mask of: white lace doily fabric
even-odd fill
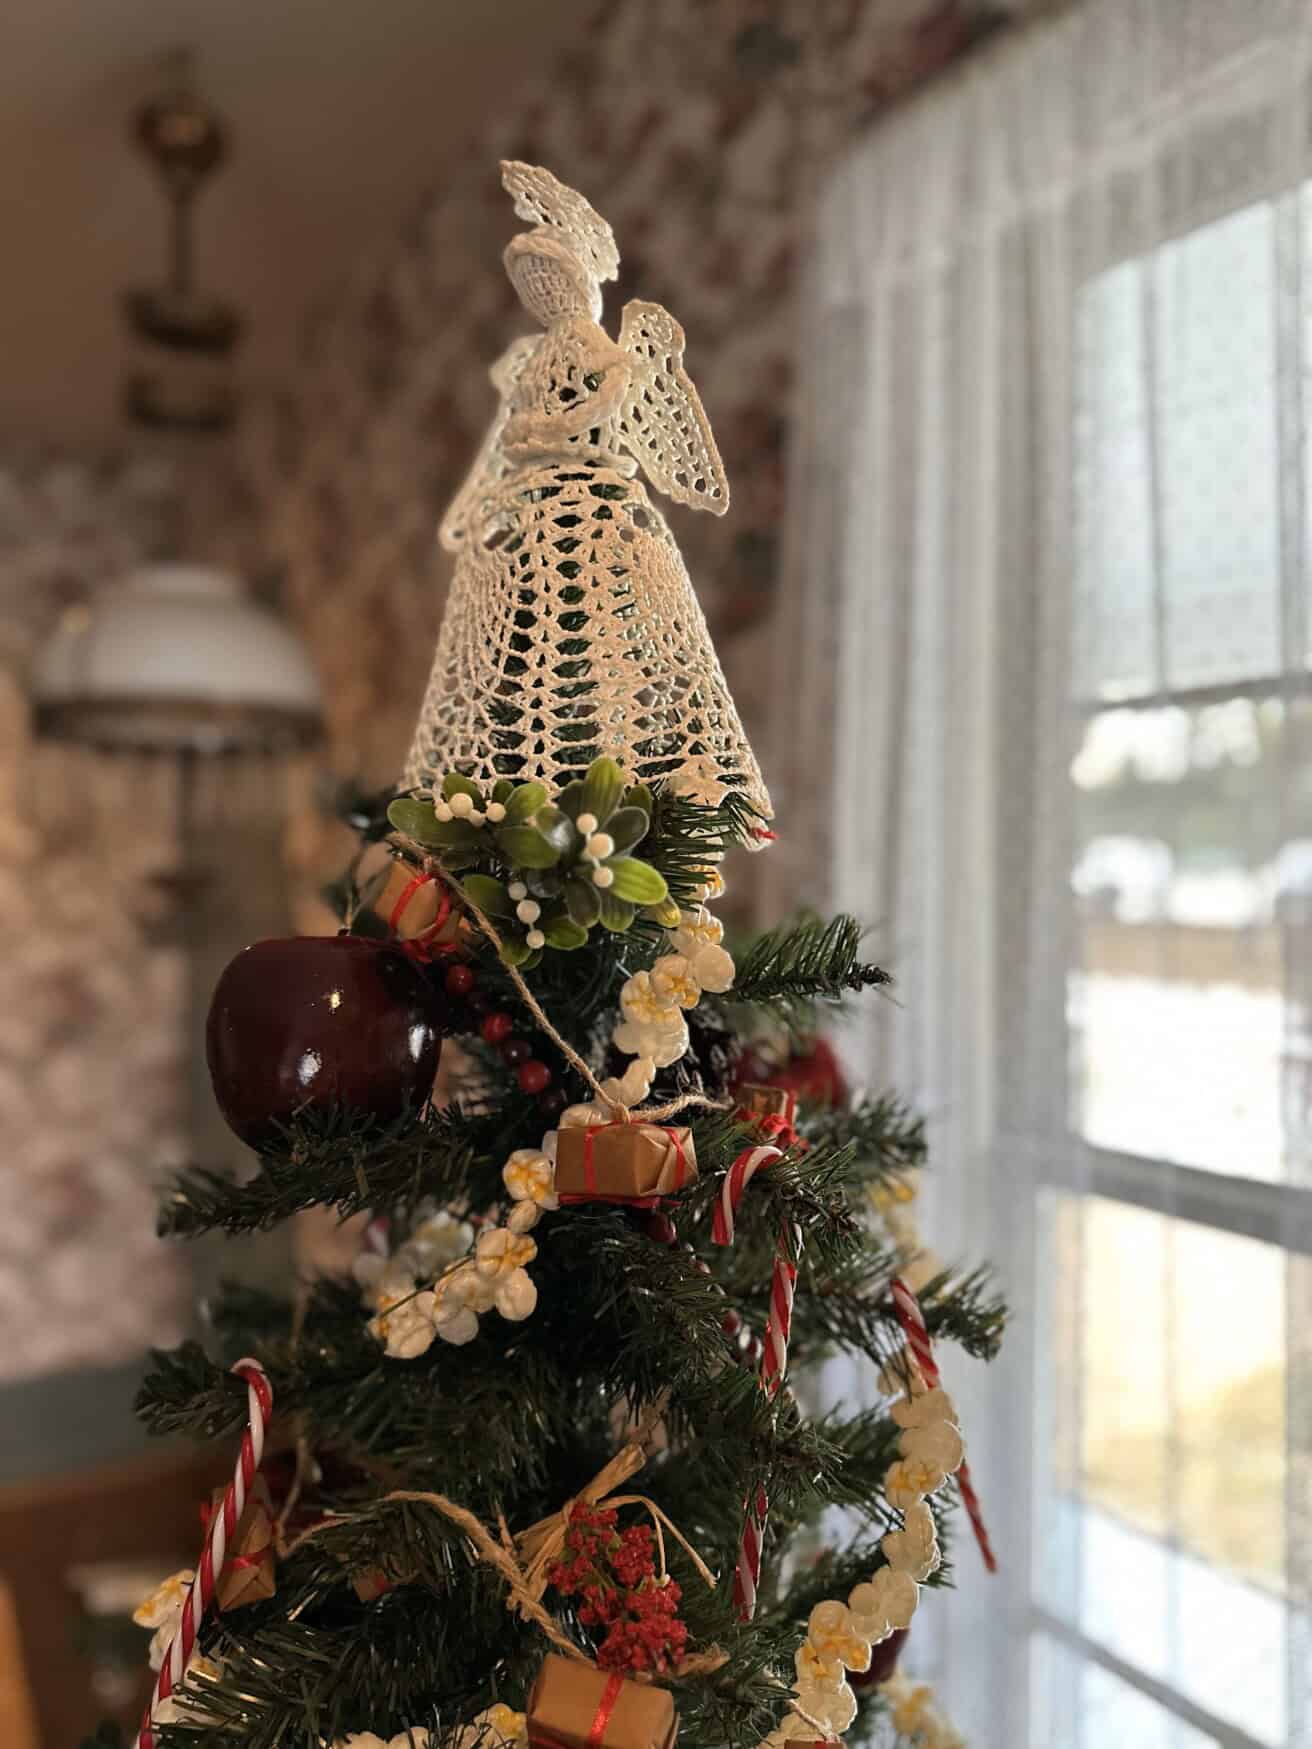
[[[696,389],[683,368],[684,331],[660,305],[634,300],[625,307],[618,345],[593,318],[602,279],[613,276],[619,261],[609,229],[582,198],[541,169],[508,163],[502,174],[521,214],[543,221],[507,248],[507,270],[525,306],[545,327],[540,340],[517,340],[490,373],[502,399],[483,448],[442,524],[442,543],[457,554],[455,575],[429,684],[404,775],[406,787],[422,787],[452,769],[482,781],[535,777],[558,789],[602,753],[615,757],[636,780],[668,779],[696,799],[713,803],[738,790],[767,818],[771,807],[676,543],[636,472],[676,502],[722,514],[729,504],[728,482]]]

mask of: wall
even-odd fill
[[[688,365],[702,391],[730,472],[734,504],[724,521],[677,512],[678,531],[750,727],[767,705],[766,615],[777,584],[788,402],[794,346],[792,298],[817,175],[830,155],[895,97],[960,54],[989,22],[978,3],[921,0],[661,0],[625,0],[601,8],[541,77],[505,105],[400,234],[384,242],[328,304],[312,331],[295,395],[247,424],[244,466],[251,489],[269,508],[268,549],[326,675],[338,763],[387,782],[403,753],[429,662],[446,579],[434,542],[434,527],[488,420],[493,402],[485,371],[513,333],[525,330],[498,259],[516,224],[496,173],[502,155],[542,162],[585,193],[614,226],[623,258],[619,286],[609,290],[609,320],[637,293],[666,303],[689,333]]]
[[[146,878],[170,859],[166,811],[122,766],[33,750],[23,678],[30,650],[60,611],[69,611],[158,546],[177,511],[171,470],[151,460],[64,456],[28,451],[0,455],[0,904],[6,931],[0,962],[0,1121],[5,1217],[0,1226],[0,1381],[123,1360],[180,1330],[185,1302],[182,1261],[155,1241],[152,1168],[183,1153],[179,1106],[182,957],[158,929],[168,898]]]
[[[251,404],[234,470],[201,464],[181,486],[177,467],[139,459],[0,454],[0,890],[10,935],[0,966],[0,1117],[12,1219],[0,1231],[0,1313],[9,1334],[0,1377],[116,1360],[170,1334],[186,1298],[179,1257],[154,1245],[151,1167],[179,1154],[181,955],[162,935],[169,894],[147,876],[170,861],[164,795],[150,829],[133,775],[84,764],[35,767],[27,755],[20,676],[29,647],[54,615],[176,536],[185,499],[191,552],[236,561],[249,576],[277,578],[324,674],[334,763],[384,782],[395,775],[426,675],[445,585],[433,530],[492,410],[486,368],[523,323],[500,268],[499,253],[516,226],[496,173],[501,155],[541,161],[584,191],[614,224],[624,261],[608,312],[638,293],[667,304],[690,334],[689,367],[701,388],[732,478],[734,507],[723,521],[676,512],[678,528],[746,719],[758,732],[768,707],[770,602],[778,585],[788,402],[794,352],[792,291],[804,251],[812,192],[825,161],[888,103],[962,53],[988,21],[970,0],[661,0],[624,0],[587,12],[575,42],[497,114],[399,235],[383,240],[323,308],[292,393]],[[305,866],[335,862],[304,816],[298,851]]]

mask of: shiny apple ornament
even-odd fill
[[[335,1109],[364,1113],[385,1124],[408,1110],[418,1111],[431,1091],[441,1051],[434,991],[412,960],[398,946],[344,934],[263,940],[241,951],[227,966],[216,986],[207,1021],[207,1058],[216,1101],[227,1123],[242,1140],[258,1148],[301,1111]]]

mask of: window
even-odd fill
[[[797,896],[835,900],[870,921],[900,988],[849,1043],[862,1074],[913,1093],[932,1120],[923,1229],[945,1257],[993,1257],[1015,1313],[1001,1360],[986,1373],[944,1356],[1001,1567],[990,1580],[959,1538],[952,1597],[918,1620],[908,1655],[939,1687],[973,1749],[1312,1749],[1312,286],[1312,8],[1279,0],[1086,0],[995,45],[881,123],[833,171],[809,268],[794,512],[797,581],[777,631],[773,784],[785,845],[802,817]],[[832,894],[815,885],[832,842]]]
[[[1312,1106],[1312,731],[1303,522],[1312,475],[1290,480],[1282,467],[1281,419],[1301,418],[1312,304],[1284,312],[1275,279],[1281,250],[1302,246],[1312,203],[1296,194],[1250,205],[1088,279],[1077,297],[1075,365],[1073,698],[1083,723],[1071,769],[1073,932],[1067,984],[1069,1128],[1089,1146],[1070,1185],[1046,1189],[1039,1228],[1054,1336],[1047,1389],[1056,1408],[1041,1536],[1057,1570],[1036,1572],[1037,1667],[1045,1671],[1033,1741],[1098,1749],[1107,1741],[1278,1747],[1291,1741],[1310,1559],[1293,1516],[1312,1437],[1288,1418],[1311,1407],[1293,1388],[1310,1260],[1287,1246],[1308,1228],[1308,1119]],[[1081,1570],[1074,1585],[1063,1563],[1076,1547]]]

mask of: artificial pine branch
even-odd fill
[[[929,1158],[925,1121],[896,1094],[886,1093],[876,1096],[863,1095],[849,1107],[829,1105],[806,1105],[800,1123],[801,1132],[813,1143],[846,1144],[852,1148],[857,1167],[877,1178],[924,1168]]]
[[[901,1346],[900,1328],[888,1289],[901,1264],[896,1251],[853,1253],[828,1274],[813,1270],[797,1300],[794,1319],[795,1341],[800,1358],[814,1358],[833,1347],[861,1353],[880,1366]],[[993,1290],[990,1271],[978,1269],[960,1276],[946,1270],[919,1290],[917,1295],[932,1341],[953,1341],[975,1358],[990,1360],[998,1353],[1005,1319],[1005,1304]]]
[[[343,1217],[368,1209],[411,1206],[427,1196],[445,1202],[496,1194],[496,1174],[504,1157],[500,1141],[528,1100],[511,1101],[511,1110],[465,1112],[454,1107],[401,1118],[384,1129],[361,1114],[308,1110],[298,1116],[281,1136],[262,1150],[258,1172],[245,1182],[204,1168],[180,1173],[161,1207],[158,1225],[162,1236],[190,1236],[217,1229],[232,1233],[268,1229],[304,1209],[321,1204],[337,1207]]]
[[[733,1005],[768,1008],[772,1019],[801,1034],[813,1028],[816,1003],[835,1004],[854,992],[891,984],[889,973],[859,958],[863,929],[855,919],[840,914],[829,922],[807,916],[759,936],[739,958],[731,999]]]

